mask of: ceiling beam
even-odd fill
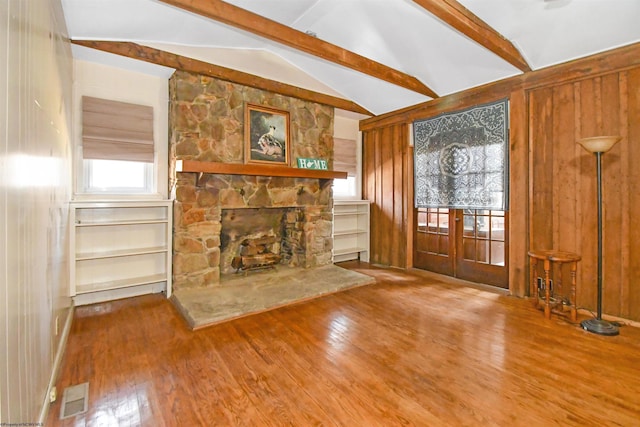
[[[438,94],[414,77],[335,45],[249,11],[220,0],[159,0],[162,2],[240,29],[340,65],[436,99]]]
[[[524,72],[531,71],[530,66],[515,46],[490,26],[462,5],[456,0],[412,0],[416,3],[449,25],[497,55],[517,68]]]
[[[127,42],[100,41],[82,40],[71,40],[73,44],[87,47],[175,69],[208,76],[231,82],[293,97],[367,115],[374,116],[374,114],[352,101],[286,84],[239,71],[145,46]]]

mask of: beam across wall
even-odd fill
[[[366,119],[360,121],[359,130],[364,131],[391,125],[400,122],[408,123],[420,118],[424,118],[447,111],[451,111],[506,96],[512,91],[516,91],[520,89],[530,90],[539,87],[553,87],[567,82],[579,80],[609,73],[612,69],[624,70],[640,66],[640,42],[592,55],[540,69],[448,95],[429,101]]]
[[[345,49],[259,15],[220,0],[159,0],[162,2],[179,8],[240,29],[340,65],[436,99],[438,94],[414,77]]]
[[[130,42],[101,41],[85,40],[72,40],[71,43],[135,59],[184,71],[208,76],[276,93],[326,105],[357,113],[373,116],[374,114],[354,102],[341,98],[305,89],[213,64]]]

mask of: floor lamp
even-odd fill
[[[618,335],[619,331],[617,326],[607,321],[602,319],[602,299],[603,283],[602,248],[603,244],[602,231],[602,193],[601,160],[602,155],[613,147],[623,137],[617,136],[598,136],[579,140],[578,143],[585,149],[590,152],[595,154],[596,158],[597,184],[597,231],[598,233],[597,240],[597,317],[582,321],[581,324],[582,328],[590,332],[602,335]]]

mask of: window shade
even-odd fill
[[[415,206],[422,208],[434,207],[458,209],[478,209],[507,210],[508,194],[509,106],[507,98],[487,104],[475,106],[464,110],[445,113],[432,118],[414,121],[414,184]]]
[[[83,129],[82,133],[83,159],[95,159],[118,160],[145,162],[154,162],[153,113],[153,107],[83,96],[82,116]]]
[[[333,168],[337,171],[346,171],[349,176],[355,177],[357,174],[357,145],[356,140],[336,138],[334,138],[334,159]]]

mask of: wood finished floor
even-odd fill
[[[527,301],[476,288],[457,285],[433,275],[375,268],[363,263],[352,262],[341,265],[376,277],[378,283],[192,332],[170,303],[159,294],[77,308],[57,388],[60,394],[66,386],[89,381],[90,407],[87,414],[59,422],[60,400],[51,405],[48,426],[282,426],[542,426],[639,426],[640,422],[640,329],[624,326],[619,337],[600,337],[556,317],[549,321]]]

